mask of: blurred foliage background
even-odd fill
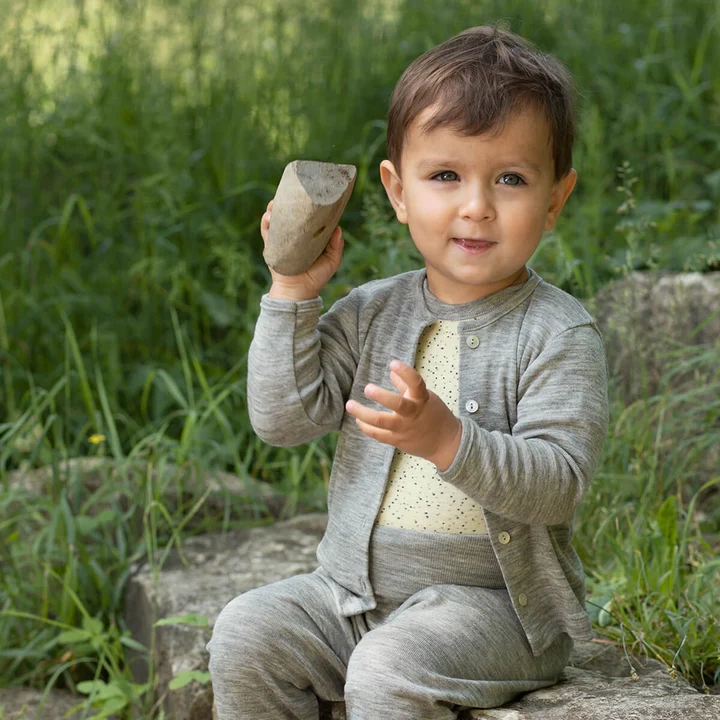
[[[0,0],[0,476],[3,480],[0,604],[0,683],[54,681],[73,687],[79,665],[113,678],[126,672],[114,628],[121,627],[121,589],[130,564],[170,538],[180,519],[155,522],[134,545],[126,534],[128,517],[115,514],[79,533],[58,485],[45,497],[28,497],[7,483],[9,471],[54,465],[74,456],[104,453],[121,465],[139,454],[153,463],[197,464],[266,479],[290,495],[292,508],[321,509],[334,438],[296,450],[270,449],[254,438],[245,411],[245,359],[261,296],[270,277],[262,261],[258,222],[288,160],[302,158],[356,164],[360,175],[343,222],[347,246],[343,268],[325,292],[326,304],[368,279],[416,267],[419,261],[405,229],[394,222],[378,181],[389,95],[402,70],[415,56],[468,26],[500,21],[568,64],[579,84],[579,135],[574,158],[580,181],[556,230],[546,236],[532,263],[544,278],[584,299],[617,276],[635,269],[720,271],[720,6],[713,0],[176,0]],[[718,349],[701,348],[699,358],[714,382],[701,397],[664,393],[628,408],[616,397],[613,434],[577,539],[604,608],[604,627],[638,627],[657,655],[698,683],[717,681],[718,646],[717,564],[703,534],[718,532],[720,510],[703,510],[702,524],[688,509],[706,488],[690,453],[680,459],[657,440],[658,432],[705,433],[718,425]],[[77,626],[85,615],[101,622],[87,659],[59,662],[57,618]],[[128,501],[144,507],[148,488],[127,487]],[[104,572],[91,574],[77,558],[83,548]],[[54,587],[65,598],[62,611],[47,601]],[[97,648],[116,661],[114,665],[100,662]],[[643,498],[643,516],[637,517],[636,499]],[[668,583],[667,562],[678,565]],[[650,565],[637,566],[638,552]]]
[[[628,249],[633,267],[707,271],[720,267],[720,137],[718,7],[712,0],[633,2],[581,2],[366,0],[266,0],[49,2],[5,2],[2,23],[0,150],[0,267],[4,394],[0,409],[12,417],[33,380],[47,388],[65,372],[58,355],[65,330],[62,314],[74,329],[83,353],[94,350],[110,397],[137,419],[143,417],[139,399],[150,365],[162,364],[177,374],[178,360],[169,307],[203,350],[203,362],[209,373],[223,373],[244,355],[259,294],[268,284],[258,234],[258,220],[287,162],[295,157],[357,164],[361,174],[343,226],[365,262],[347,263],[340,282],[349,286],[386,270],[366,226],[365,204],[379,193],[377,166],[384,153],[385,113],[393,84],[410,59],[466,26],[501,20],[565,62],[576,75],[580,91],[580,134],[574,159],[581,179],[558,230],[547,237],[533,264],[545,278],[585,298],[627,264]],[[639,214],[653,225],[629,247],[628,233],[618,232],[618,167],[627,161],[635,171]],[[162,396],[154,395],[147,418],[164,413]]]

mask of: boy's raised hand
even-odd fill
[[[273,298],[300,301],[316,298],[320,291],[335,273],[339,267],[342,259],[343,241],[341,229],[337,227],[324,251],[307,271],[299,275],[293,276],[282,275],[269,268],[272,280],[272,285],[268,295]],[[261,220],[261,233],[265,246],[268,241],[273,201],[271,199]]]
[[[397,360],[390,362],[390,380],[398,392],[393,392],[372,384],[366,386],[365,393],[368,397],[387,408],[391,412],[378,412],[353,401],[346,402],[346,410],[355,417],[359,427],[366,435],[379,441],[393,446],[409,454],[422,457],[435,464],[441,472],[446,470],[454,459],[460,444],[462,430],[460,421],[436,394],[428,390],[422,377],[411,367]]]

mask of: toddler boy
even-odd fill
[[[574,133],[571,78],[560,63],[510,32],[477,26],[428,51],[409,66],[393,92],[388,120],[388,159],[381,163],[381,178],[399,221],[407,225],[426,267],[356,288],[321,316],[320,290],[340,266],[343,243],[339,227],[314,267],[298,277],[272,274],[272,287],[263,299],[249,358],[248,403],[253,429],[269,444],[291,446],[340,430],[328,494],[329,524],[318,549],[319,570],[253,590],[231,601],[219,615],[210,644],[211,669],[219,720],[318,720],[318,699],[345,700],[349,720],[449,720],[466,707],[496,707],[524,692],[554,684],[567,661],[575,639],[589,637],[582,566],[570,543],[573,515],[591,480],[607,429],[607,379],[603,345],[596,326],[578,301],[544,281],[526,265],[545,231],[552,228],[577,179],[570,160]],[[271,203],[260,224],[265,241],[271,220]]]

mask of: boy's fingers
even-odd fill
[[[336,228],[335,232],[331,237],[331,239],[326,247],[307,272],[311,276],[316,279],[319,287],[325,285],[338,269],[342,260],[343,244],[341,235]]]
[[[408,389],[408,384],[394,371],[390,371],[390,379],[393,385],[398,391],[400,394],[404,394]]]
[[[365,387],[365,394],[372,399],[387,408],[402,415],[407,413],[409,402],[397,393],[385,389],[372,384]]]
[[[420,399],[426,399],[428,396],[427,388],[421,375],[414,369],[398,360],[393,360],[390,365],[391,369],[406,383],[410,396]]]
[[[362,432],[369,437],[386,444],[392,444],[392,434],[387,431],[368,424],[356,418],[356,423]]]
[[[334,264],[338,263],[342,255],[343,243],[341,227],[337,227],[333,233],[324,251],[324,252],[333,263]]]
[[[345,409],[359,421],[375,428],[387,429],[391,429],[394,424],[394,419],[392,413],[381,412],[373,410],[353,401],[348,401]]]
[[[313,268],[327,267],[328,263],[334,273],[339,266],[342,258],[343,242],[339,226],[334,232],[323,251],[315,262]]]

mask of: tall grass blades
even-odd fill
[[[617,401],[604,457],[577,523],[577,537],[584,563],[591,574],[591,612],[607,636],[626,642],[630,649],[662,660],[671,672],[679,671],[700,687],[717,683],[720,676],[720,502],[720,374],[720,347],[684,349],[664,376],[664,386],[656,396],[639,400],[625,408]],[[694,377],[679,387],[675,376],[693,366]]]
[[[72,324],[81,352],[88,353],[90,333],[96,332],[107,392],[135,415],[148,364],[174,365],[176,345],[166,306],[172,306],[202,348],[209,372],[219,376],[246,348],[256,300],[267,280],[258,237],[258,219],[287,161],[299,157],[355,163],[362,169],[358,188],[343,222],[354,242],[374,249],[373,226],[363,223],[364,196],[377,185],[377,164],[383,153],[383,122],[392,85],[411,58],[465,26],[499,19],[555,54],[575,71],[580,91],[580,134],[575,161],[581,178],[557,232],[549,237],[534,262],[546,278],[587,297],[613,274],[612,259],[622,264],[628,237],[615,229],[615,168],[628,160],[638,173],[639,214],[654,221],[652,236],[634,255],[636,268],[655,262],[668,269],[710,269],[717,257],[719,184],[714,174],[720,159],[720,111],[714,99],[720,80],[719,7],[707,1],[638,3],[478,2],[319,0],[276,3],[185,0],[128,3],[91,0],[59,7],[47,0],[3,0],[0,96],[6,111],[0,119],[0,251],[4,389],[0,407],[15,417],[18,395],[28,391],[28,372],[46,388],[61,375],[56,354],[63,328],[58,306]]]

